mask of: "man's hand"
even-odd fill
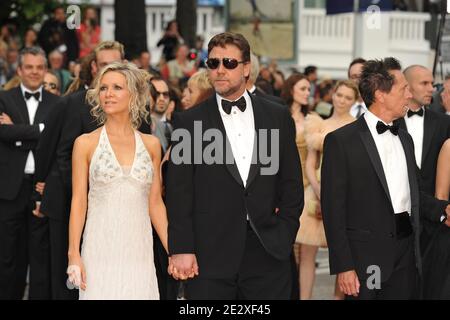
[[[348,271],[341,273],[339,273],[337,277],[340,290],[346,295],[357,297],[359,295],[360,283],[358,279],[358,277],[354,269],[350,271]]]
[[[36,208],[32,211],[33,215],[39,218],[43,218],[46,216],[40,212],[40,202],[38,201],[36,201]]]
[[[38,182],[35,187],[35,190],[42,196],[44,192],[45,187],[45,183],[43,182]]]
[[[189,278],[193,278],[199,274],[199,269],[196,258],[195,254],[175,254],[170,257],[169,260],[168,273],[173,276],[174,280],[185,280]]]
[[[0,124],[5,125],[10,125],[14,124],[9,116],[5,113],[0,113]]]

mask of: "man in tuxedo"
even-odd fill
[[[0,247],[0,299],[22,299],[24,291],[28,262],[30,266],[30,276],[29,299],[50,299],[50,278],[48,226],[47,218],[39,213],[39,202],[35,210],[35,204],[32,200],[33,187],[33,177],[36,165],[35,158],[35,148],[47,123],[47,117],[60,97],[43,90],[42,85],[47,68],[45,53],[40,47],[24,48],[20,53],[18,73],[21,78],[21,83],[19,87],[1,93],[0,98]]]
[[[217,94],[195,107],[174,117],[175,128],[170,159],[167,172],[166,195],[169,225],[168,230],[169,252],[171,256],[170,270],[174,276],[183,279],[197,275],[186,283],[185,291],[187,299],[290,299],[292,286],[291,259],[292,248],[299,226],[299,218],[303,205],[302,175],[298,153],[295,143],[295,126],[287,109],[247,92],[246,84],[250,71],[250,47],[243,35],[226,32],[213,37],[208,45],[208,74]],[[214,134],[215,148],[211,153],[211,146],[204,141],[198,141],[199,134],[205,132],[204,140],[211,141],[209,133]],[[272,161],[262,161],[261,150],[271,150]],[[177,141],[180,134],[185,136]],[[208,153],[214,157],[210,159]]]
[[[421,273],[421,259],[419,243],[420,222],[419,217],[419,204],[421,214],[427,214],[430,220],[438,221],[450,215],[450,207],[446,201],[439,201],[420,191],[419,180],[414,154],[414,144],[407,132],[399,128],[393,121],[404,116],[407,110],[406,104],[412,97],[398,61],[393,58],[365,62],[360,81],[359,90],[369,110],[356,121],[327,135],[324,144],[321,190],[321,203],[326,235],[329,246],[330,270],[332,274],[336,274],[340,288],[348,299],[410,299],[416,297],[417,275]]]
[[[361,58],[355,58],[350,64],[348,70],[348,79],[354,82],[358,85],[359,83],[360,78],[363,66],[366,61],[365,59]],[[353,105],[350,110],[350,114],[357,119],[367,111],[367,108],[363,100],[360,96],[356,102]]]
[[[434,90],[432,72],[425,67],[418,65],[412,65],[404,70],[404,75],[409,85],[412,96],[408,103],[409,110],[405,116],[395,121],[398,126],[408,132],[411,136],[414,143],[415,157],[417,166],[420,170],[420,177],[422,180],[424,192],[431,196],[435,196],[436,169],[438,156],[443,144],[450,136],[450,117],[432,110],[426,107],[430,104]],[[421,238],[422,253],[424,252],[436,227],[436,223],[423,219],[423,232]]]

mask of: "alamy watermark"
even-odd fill
[[[79,6],[75,5],[70,5],[67,7],[66,14],[67,14],[66,25],[69,30],[78,29],[80,28],[81,22],[81,10]]]
[[[172,134],[172,141],[176,142],[171,149],[171,160],[175,165],[186,164],[204,164],[208,165],[219,164],[234,164],[235,162],[231,146],[226,137],[219,129],[211,128],[203,131],[202,121],[194,121],[194,131],[193,136],[187,129],[176,129]],[[279,129],[260,129],[255,131],[251,164],[261,164],[261,175],[274,175],[278,173],[280,160],[280,138]]]

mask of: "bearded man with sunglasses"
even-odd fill
[[[185,294],[187,299],[289,299],[291,295],[292,277],[290,260],[292,248],[299,225],[299,217],[303,207],[303,191],[301,166],[295,142],[295,126],[288,111],[265,99],[250,94],[245,90],[250,71],[250,47],[243,35],[226,32],[215,36],[209,41],[207,66],[209,78],[216,91],[215,95],[193,108],[174,116],[173,122],[176,129],[166,179],[166,195],[169,224],[169,252],[171,256],[169,270],[175,278],[186,279]],[[215,153],[213,162],[205,157],[211,147],[208,142],[213,139],[205,138],[200,142],[193,136],[198,135],[199,124],[203,133],[220,133],[214,142],[223,148]],[[275,171],[266,171],[268,163],[261,158],[261,151],[270,150],[273,162],[279,161]],[[189,132],[191,139],[175,141],[178,132]],[[183,161],[179,161],[181,152],[184,156]]]

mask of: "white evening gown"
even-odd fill
[[[80,300],[95,299],[159,299],[159,294],[153,255],[153,246],[152,229],[148,206],[149,193],[154,171],[150,156],[143,143],[139,134],[135,132],[136,149],[133,163],[131,167],[121,167],[109,142],[105,127],[102,127],[99,142],[91,161],[89,171],[89,182],[88,209],[81,254],[86,270],[86,291],[80,290]]]

